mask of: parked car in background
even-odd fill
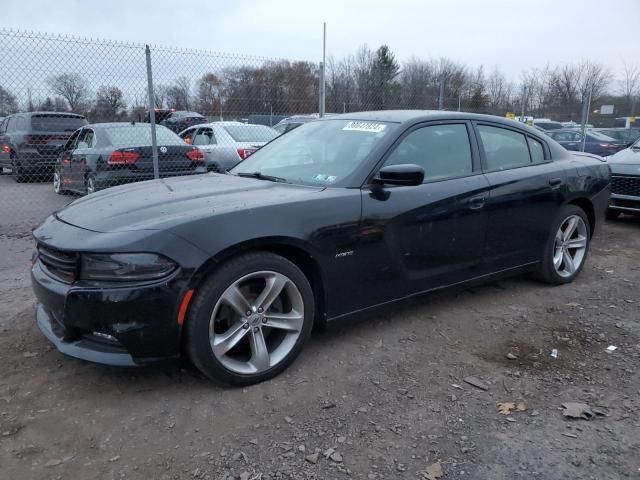
[[[155,123],[160,124],[172,114],[177,110],[173,109],[167,109],[155,108],[154,111]],[[151,120],[150,112],[145,110],[145,116],[144,121],[150,124]],[[139,120],[142,121],[142,119]]]
[[[285,118],[273,127],[279,134],[283,134],[292,130],[304,124],[318,119],[320,115],[316,114],[311,114],[309,115],[298,115]]]
[[[640,128],[640,117],[636,116],[630,116],[628,117],[619,117],[615,119],[614,123],[614,127],[619,128]]]
[[[87,194],[116,185],[153,179],[154,175],[151,141],[151,125],[144,123],[98,123],[87,125],[76,131],[67,142],[57,160],[54,175],[53,186],[56,193],[73,192]],[[156,129],[159,175],[165,177],[206,173],[204,162],[204,153],[196,147],[187,145],[174,133],[165,127],[158,125]]]
[[[29,112],[9,115],[4,119],[0,132],[0,170],[4,168],[11,169],[14,179],[18,182],[33,180],[41,181],[50,177],[54,169],[58,155],[62,148],[74,131],[88,123],[84,116],[71,113],[51,112]]]
[[[206,123],[207,122],[207,118],[197,112],[183,111],[174,111],[169,114],[161,121],[156,121],[156,123],[165,126],[175,133],[181,132],[183,130],[194,125]]]
[[[635,142],[636,140],[640,138],[640,128],[627,129],[625,128],[597,128],[596,131],[622,142],[629,146]]]
[[[537,130],[499,117],[456,112],[384,111],[338,115],[309,123],[273,140],[226,174],[209,174],[119,187],[81,199],[46,219],[34,232],[36,244],[31,270],[32,284],[37,298],[36,321],[43,334],[62,352],[82,359],[116,365],[134,366],[185,355],[209,378],[239,385],[261,382],[282,372],[301,351],[314,325],[451,285],[460,286],[533,271],[549,285],[573,282],[584,266],[590,243],[608,206],[610,174],[608,165],[590,155],[574,156]]]
[[[608,156],[613,154],[626,147],[625,143],[607,136],[594,130],[590,129],[585,132],[586,138],[584,150],[586,152],[601,156]],[[546,134],[555,140],[568,150],[575,151],[582,151],[583,135],[581,131],[570,129],[555,130],[547,131]]]
[[[609,219],[617,218],[620,214],[624,213],[636,215],[640,215],[640,139],[637,139],[631,146],[623,150],[608,158],[607,161],[611,170],[611,195],[609,209],[607,215]]]
[[[205,162],[207,170],[222,173],[233,167],[268,142],[279,135],[275,130],[267,126],[255,124],[245,124],[238,122],[219,121],[192,127],[180,132],[179,136],[187,143],[196,146],[205,152]]]
[[[541,129],[546,131],[549,130],[553,130],[562,129],[563,127],[562,123],[558,122],[545,118],[533,119],[533,126]]]

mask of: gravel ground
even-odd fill
[[[262,479],[467,479],[615,479],[640,477],[640,261],[640,219],[627,218],[604,225],[594,242],[585,270],[574,284],[552,288],[525,278],[510,279],[478,288],[415,299],[363,317],[332,325],[323,333],[315,333],[295,365],[273,381],[243,389],[214,386],[187,364],[150,369],[120,369],[101,367],[62,356],[50,346],[33,323],[33,302],[27,275],[32,243],[28,235],[0,231],[0,244],[5,255],[0,267],[0,478]],[[591,420],[564,418],[561,405],[566,402],[587,403],[593,411]],[[524,402],[525,411],[500,415],[497,403]],[[610,354],[605,351],[611,344],[618,348]]]

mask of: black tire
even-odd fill
[[[621,212],[617,210],[614,210],[608,209],[606,213],[606,219],[609,220],[615,220],[619,218],[621,214]]]
[[[97,192],[99,189],[97,188],[95,175],[91,173],[90,173],[86,175],[85,180],[85,192],[88,196],[88,194]]]
[[[17,183],[23,183],[27,181],[28,180],[27,176],[24,172],[24,170],[20,164],[19,164],[18,160],[14,158],[12,161],[12,175],[14,179]]]
[[[575,279],[582,269],[585,263],[589,251],[591,236],[591,232],[589,220],[586,214],[580,207],[573,205],[566,205],[560,209],[552,226],[547,243],[544,250],[544,255],[539,269],[536,273],[536,277],[543,282],[553,285],[559,285],[569,283]],[[555,243],[556,235],[558,231],[568,218],[575,215],[579,216],[583,221],[586,227],[586,249],[579,267],[575,269],[575,272],[569,276],[561,276],[556,270],[553,264],[553,260],[555,248]]]
[[[62,187],[63,183],[63,178],[59,171],[57,169],[54,171],[53,180],[53,184],[54,192],[57,194],[62,195],[66,195],[67,191]]]
[[[194,365],[205,375],[212,380],[232,385],[242,386],[258,383],[276,376],[289,366],[299,354],[310,335],[314,321],[314,295],[308,280],[302,271],[294,264],[281,256],[268,252],[258,251],[240,255],[224,263],[213,272],[196,291],[195,295],[189,307],[185,328],[185,340],[187,353]],[[227,288],[239,279],[251,273],[265,270],[274,271],[287,276],[298,289],[304,302],[304,318],[300,333],[292,348],[280,362],[263,372],[252,374],[241,374],[226,368],[213,353],[209,338],[210,321],[216,304]]]

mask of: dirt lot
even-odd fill
[[[480,288],[414,300],[348,323],[334,324],[324,333],[316,333],[294,366],[277,379],[245,389],[226,388],[211,384],[186,364],[156,369],[110,369],[64,357],[51,347],[34,325],[28,275],[31,248],[30,237],[0,232],[3,259],[0,268],[0,477],[9,479],[50,478],[218,479],[353,478],[375,479],[438,478],[436,463],[441,467],[444,479],[615,479],[640,477],[640,220],[628,218],[605,225],[596,238],[585,270],[573,285],[551,288],[520,277]],[[589,421],[563,418],[562,402],[586,402],[598,413]],[[497,402],[526,401],[527,411],[500,416]],[[473,375],[488,385],[486,392],[463,381]],[[609,344],[619,347],[612,353],[605,352]],[[549,354],[557,348],[557,359]]]

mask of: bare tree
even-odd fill
[[[511,91],[511,86],[504,75],[496,65],[488,77],[486,83],[486,92],[489,105],[493,113],[498,113],[503,110],[505,110]]]
[[[200,112],[206,115],[212,115],[221,111],[220,110],[222,105],[222,87],[223,87],[221,79],[213,73],[207,73],[198,80],[197,87],[196,101]]]
[[[18,103],[15,96],[4,87],[0,86],[0,115],[4,116],[18,111]]]
[[[115,120],[126,108],[126,104],[124,101],[124,96],[122,90],[116,86],[101,86],[98,90],[96,96],[96,102],[93,114],[103,120]]]
[[[625,99],[629,114],[633,117],[635,114],[635,108],[638,98],[640,95],[640,68],[636,65],[627,65],[625,62],[624,66],[621,92]]]
[[[80,112],[84,106],[84,102],[88,93],[87,81],[77,73],[65,73],[53,77],[49,77],[46,81],[53,93],[60,96],[66,100],[70,111],[75,112]]]
[[[186,76],[182,76],[175,80],[173,85],[169,87],[166,93],[168,106],[177,110],[190,110],[191,104],[191,82]]]

